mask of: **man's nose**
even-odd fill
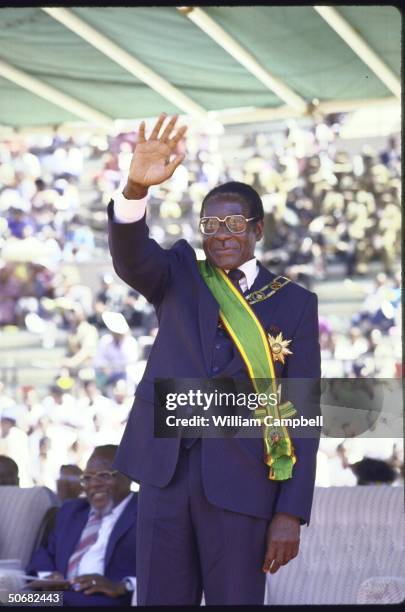
[[[102,483],[96,481],[92,481],[87,487],[87,493],[91,493],[90,494],[101,490],[104,488]]]
[[[231,235],[231,234],[225,224],[225,222],[220,222],[219,227],[215,235],[216,238],[223,241],[224,240],[228,239]]]
[[[95,477],[93,477],[89,482],[87,485],[87,490],[92,491],[90,490],[104,489],[105,487],[105,483],[101,482],[103,481]]]

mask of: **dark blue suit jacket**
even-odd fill
[[[145,219],[130,224],[120,224],[113,221],[113,202],[108,208],[109,226],[109,245],[115,271],[129,285],[145,296],[155,307],[159,322],[159,331],[151,351],[144,375],[136,390],[135,401],[115,461],[115,467],[134,480],[164,487],[170,482],[177,464],[180,442],[179,438],[154,438],[154,378],[207,378],[212,376],[211,367],[218,320],[219,306],[199,274],[194,249],[184,240],[180,240],[167,250],[161,248],[149,235]],[[202,439],[203,483],[208,500],[213,504],[229,510],[270,519],[275,512],[285,512],[299,517],[302,523],[309,523],[315,477],[316,457],[319,438],[293,439],[297,457],[293,478],[282,483],[268,480],[268,469],[263,460],[263,439],[236,438],[222,439]],[[320,378],[320,354],[316,295],[291,281],[270,298],[253,305],[253,309],[267,331],[272,327],[282,332],[284,339],[293,339],[289,347],[294,353],[288,357],[284,366],[278,361],[276,365],[276,377]],[[236,350],[233,358],[221,376],[238,377],[246,375],[245,367],[239,354]],[[251,289],[259,289],[276,276],[260,265],[260,271]],[[305,413],[305,397],[300,397],[298,409]]]
[[[66,501],[58,511],[55,527],[49,539],[47,547],[40,548],[33,555],[27,568],[28,575],[38,571],[58,571],[66,575],[68,561],[74,550],[88,519],[90,508],[86,498]],[[115,582],[121,581],[125,576],[136,576],[136,545],[137,493],[133,493],[131,499],[114,526],[107,546],[104,572],[104,576]],[[100,594],[88,595],[70,590],[64,592],[64,604],[71,606],[90,606],[131,605],[131,594],[117,598],[113,598]]]

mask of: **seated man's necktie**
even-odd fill
[[[83,530],[80,538],[76,546],[74,551],[69,559],[66,575],[68,579],[75,577],[78,571],[80,562],[83,557],[91,547],[97,541],[103,517],[111,512],[103,514],[99,512],[91,511],[89,515],[88,520]]]

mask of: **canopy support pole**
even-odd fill
[[[356,31],[338,12],[335,8],[327,6],[313,6],[318,13],[328,24],[344,41],[370,69],[399,100],[401,96],[401,86],[400,81],[396,76]]]
[[[95,109],[64,93],[50,85],[28,74],[1,60],[0,61],[0,75],[9,80],[37,95],[77,116],[86,121],[103,127],[109,130],[114,129],[114,123],[112,119],[104,114]]]
[[[258,122],[262,122],[302,117],[302,115],[288,106],[285,105],[273,108],[266,108],[232,109],[232,111],[211,111],[210,114],[213,118],[218,120],[224,125],[230,125],[242,123]],[[342,112],[349,112],[370,107],[382,107],[393,105],[397,106],[400,111],[400,106],[397,99],[393,96],[385,98],[350,100],[337,100],[322,102],[312,106],[312,113],[323,115]]]
[[[307,104],[305,100],[297,94],[279,78],[275,76],[266,68],[246,49],[241,45],[231,36],[213,19],[204,11],[200,8],[196,7],[177,7],[179,12],[183,14],[209,36],[252,74],[270,90],[276,94],[280,99],[300,113],[305,114],[307,108]]]
[[[198,118],[203,119],[207,118],[206,110],[140,61],[123,49],[110,39],[102,34],[94,28],[78,17],[70,10],[63,8],[59,8],[41,7],[43,11],[82,38],[88,43],[140,80],[147,84],[149,87],[158,92],[161,96],[186,113]]]

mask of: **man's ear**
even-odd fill
[[[264,230],[264,220],[262,219],[256,223],[255,232],[257,241],[261,240],[263,236]]]

